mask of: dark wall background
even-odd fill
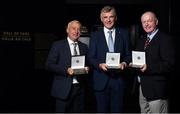
[[[44,69],[45,61],[51,44],[56,40],[65,38],[65,27],[70,20],[77,19],[81,21],[84,26],[86,26],[89,32],[95,27],[101,25],[99,17],[100,9],[105,5],[113,5],[117,9],[118,17],[118,25],[125,28],[129,29],[131,33],[132,44],[141,30],[140,17],[143,12],[147,10],[151,10],[155,12],[159,19],[159,26],[161,30],[170,34],[173,36],[175,42],[176,52],[176,69],[171,80],[172,85],[171,86],[170,106],[171,112],[180,112],[178,104],[180,100],[178,97],[179,95],[177,92],[179,85],[179,77],[177,76],[179,67],[179,59],[178,49],[180,49],[178,44],[180,31],[179,26],[180,25],[178,12],[179,8],[177,1],[165,0],[108,0],[93,0],[89,1],[79,0],[67,0],[63,3],[45,2],[21,2],[21,4],[16,2],[3,2],[0,12],[0,30],[1,34],[0,47],[0,64],[1,68],[0,75],[1,78],[0,83],[0,112],[53,112],[54,100],[50,95],[50,91],[52,80],[51,74]],[[125,112],[138,112],[139,109],[136,96],[132,96],[130,92],[132,79],[130,77],[129,85],[129,89],[127,92],[127,96],[125,106]],[[24,32],[30,32],[31,41],[24,41],[22,40],[18,41],[10,40],[2,40],[3,32]],[[87,112],[95,112],[95,107],[93,103],[93,97],[90,88],[87,92],[89,95],[87,101]],[[137,30],[135,34],[133,34],[133,29]]]

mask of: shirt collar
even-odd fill
[[[158,31],[160,29],[156,29],[156,30],[152,32],[147,34],[147,38],[148,36],[151,40],[153,38]]]
[[[73,41],[68,37],[67,38],[69,45],[71,45],[75,43],[78,43]]]
[[[116,28],[108,29],[105,27],[104,28],[104,32],[107,33],[109,32],[107,31],[112,31],[112,33],[115,29]]]

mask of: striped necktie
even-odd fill
[[[144,51],[148,45],[150,41],[150,39],[151,38],[147,37],[144,47]]]

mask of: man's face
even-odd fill
[[[80,35],[80,31],[81,25],[80,24],[76,22],[72,22],[67,29],[67,33],[69,38],[74,41],[77,41],[79,39]]]
[[[101,15],[101,20],[104,25],[107,29],[112,29],[114,26],[116,20],[116,16],[114,15],[112,11],[108,12],[105,13],[104,11]]]
[[[148,13],[144,14],[141,18],[141,20],[142,26],[143,28],[146,33],[150,33],[154,31],[157,27],[158,21],[152,13]]]

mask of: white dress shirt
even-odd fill
[[[68,40],[69,45],[71,52],[72,57],[74,53],[74,43],[77,43],[76,49],[77,53],[77,55],[80,55],[79,46],[78,47],[78,42],[76,42],[72,41],[69,37],[67,38]],[[73,82],[71,83],[75,84],[79,83],[76,78],[77,77],[73,77]]]

